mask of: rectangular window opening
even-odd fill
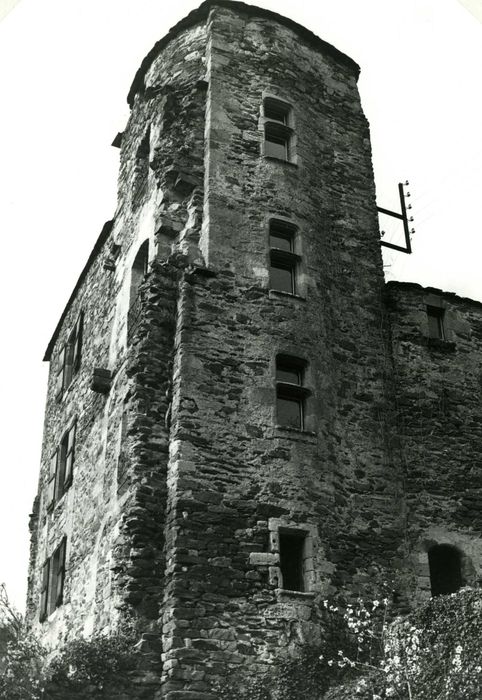
[[[46,559],[42,568],[41,594],[40,603],[40,622],[42,622],[58,607],[63,604],[63,594],[65,575],[66,541],[66,537],[63,537],[62,541],[55,551],[50,557]]]
[[[435,307],[431,306],[427,306],[427,313],[429,337],[432,338],[445,339],[444,319],[445,311],[443,308]]]
[[[288,364],[288,363],[281,360],[278,360],[276,368],[276,378],[278,382],[288,383],[300,386],[302,385],[302,368]]]
[[[272,259],[270,267],[270,288],[274,290],[284,292],[290,294],[296,294],[295,279],[295,266],[293,265],[282,263]]]
[[[294,225],[284,222],[271,219],[269,227],[270,267],[270,288],[279,291],[291,294],[296,294],[296,278],[297,266],[299,258],[294,252],[295,246],[295,237],[297,229]]]
[[[289,136],[275,130],[274,125],[266,124],[265,129],[265,155],[282,160],[289,160],[290,156],[289,143]]]
[[[68,388],[72,382],[73,378],[80,368],[81,359],[83,321],[83,312],[81,312],[78,317],[74,327],[69,335],[67,341],[62,347],[59,353],[57,367],[55,393],[57,400],[60,400],[63,394]]]
[[[264,125],[264,155],[270,157],[285,161],[292,161],[294,147],[293,136],[294,138],[292,109],[291,105],[275,98],[271,97],[266,97],[263,101],[263,108],[262,113]]]
[[[304,430],[304,405],[305,397],[309,392],[303,387],[304,371],[304,362],[296,358],[292,358],[281,355],[276,358],[276,382],[277,404],[277,423],[281,426],[300,430]]]
[[[304,549],[306,534],[295,532],[280,532],[279,536],[280,558],[280,566],[282,578],[282,588],[286,590],[302,592],[306,591],[303,568],[304,558]]]
[[[289,106],[273,100],[266,99],[264,105],[264,115],[266,119],[279,122],[286,125],[288,124],[288,118],[290,109]]]
[[[64,433],[64,434],[57,449],[51,457],[49,471],[47,486],[47,495],[46,502],[48,510],[52,509],[55,503],[60,500],[71,484],[72,482],[75,446],[76,422]]]
[[[277,404],[277,420],[279,425],[299,430],[302,430],[304,422],[303,419],[303,404],[302,400],[291,396],[284,396],[278,389]]]

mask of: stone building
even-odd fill
[[[28,622],[47,643],[59,644],[72,637],[113,629],[133,613],[159,656],[158,698],[199,698],[226,668],[261,661],[300,642],[316,642],[319,632],[317,604],[328,595],[374,595],[388,579],[402,611],[430,595],[477,582],[482,564],[480,492],[482,304],[437,290],[384,280],[368,126],[357,91],[358,67],[351,59],[298,24],[269,11],[239,2],[208,0],[175,26],[144,59],[129,92],[130,120],[113,145],[120,147],[118,205],[113,219],[105,224],[50,341],[45,357],[50,367],[40,482],[32,516]]]

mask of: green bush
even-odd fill
[[[138,654],[134,648],[134,636],[130,633],[115,633],[111,635],[96,635],[88,639],[77,639],[66,644],[50,662],[46,663],[47,652],[35,637],[21,634],[6,644],[0,667],[0,700],[48,700],[55,698],[82,700],[94,700],[102,698],[119,698],[124,694],[127,698],[133,687],[133,671],[137,668]]]
[[[137,654],[134,649],[134,636],[130,633],[122,633],[118,632],[108,636],[99,634],[87,639],[76,639],[66,644],[54,658],[46,669],[49,685],[82,698],[82,692],[86,698],[102,698],[106,694],[112,694],[116,689],[119,693],[128,691],[131,683],[130,672],[136,669]]]

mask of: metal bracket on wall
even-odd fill
[[[401,207],[401,213],[391,211],[381,207],[377,207],[378,212],[391,216],[398,219],[402,220],[403,224],[405,239],[405,247],[397,245],[392,243],[381,241],[381,245],[410,255],[412,252],[410,237],[415,231],[413,228],[409,230],[409,222],[413,222],[413,217],[408,218],[407,213],[407,208],[412,209],[410,204],[406,207],[405,202],[405,198],[410,196],[409,192],[405,193],[403,188],[409,184],[407,180],[405,183],[399,183],[398,185]],[[382,236],[384,233],[382,230]]]

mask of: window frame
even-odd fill
[[[138,247],[130,269],[129,298],[129,305],[127,313],[127,343],[130,343],[139,323],[142,306],[142,292],[141,287],[145,280],[149,270],[149,263],[150,243],[148,237]]]
[[[134,207],[138,206],[143,199],[148,189],[149,173],[151,149],[150,136],[150,124],[145,131],[135,153],[135,158],[133,178],[132,189],[132,202]]]
[[[296,159],[295,148],[295,136],[293,106],[288,102],[275,96],[269,95],[264,95],[262,100],[261,117],[261,125],[263,133],[262,148],[262,153],[265,157],[283,162],[291,163],[295,163]],[[278,153],[271,148],[268,144],[277,144],[283,147],[283,154]],[[277,113],[280,118],[277,118]]]
[[[318,557],[319,536],[316,525],[308,522],[297,523],[280,518],[273,517],[268,519],[269,540],[269,549],[274,558],[273,564],[269,565],[269,583],[276,588],[281,600],[299,597],[306,599],[312,598],[319,587],[319,579],[316,571],[315,562]],[[301,554],[301,564],[302,590],[296,590],[289,588],[285,588],[285,582],[282,571],[281,552],[280,542],[282,537],[286,535],[303,539]]]
[[[279,558],[280,580],[280,589],[284,591],[303,593],[307,592],[307,582],[305,576],[304,566],[306,557],[306,543],[308,532],[304,530],[289,528],[279,528]],[[300,541],[300,547],[297,556],[298,559],[296,577],[298,580],[296,587],[287,587],[287,569],[289,565],[288,557],[290,556],[286,551],[287,547],[282,544],[290,540],[293,542]],[[292,572],[289,573],[291,578]]]
[[[47,511],[51,511],[56,503],[61,499],[71,485],[73,480],[73,470],[75,458],[75,447],[77,424],[76,418],[64,433],[57,447],[50,458],[49,467],[49,476],[47,484],[47,496],[46,501],[47,507]]]
[[[81,365],[84,315],[84,311],[80,311],[76,321],[65,343],[61,346],[57,360],[57,367],[55,385],[55,394],[56,400],[60,400],[71,384]]]
[[[66,551],[67,537],[63,536],[60,543],[51,556],[46,558],[42,566],[41,577],[39,622],[43,622],[59,607],[63,604],[63,599],[66,565]]]
[[[303,359],[282,353],[278,353],[275,359],[276,410],[276,421],[277,427],[304,432],[306,427],[306,399],[311,395],[311,391],[305,386],[305,374],[308,363]],[[299,425],[295,426],[280,420],[280,400],[298,404],[299,418]],[[290,382],[279,378],[279,372],[291,372],[298,375],[298,380],[295,382]]]
[[[268,224],[269,258],[269,287],[272,291],[295,296],[298,294],[299,279],[299,267],[301,260],[301,256],[296,253],[298,232],[298,226],[289,221],[275,218],[270,218]],[[274,276],[271,270],[287,270],[290,274],[290,290],[280,288],[274,285]],[[286,240],[289,244],[289,249],[283,248],[276,246],[276,238],[279,240]]]
[[[427,303],[426,308],[428,331],[429,338],[441,340],[446,340],[447,338],[445,323],[445,308],[428,304]]]

